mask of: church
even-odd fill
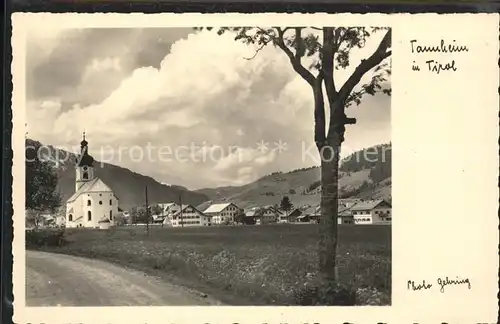
[[[76,171],[75,192],[67,201],[66,206],[66,227],[71,228],[78,227],[97,228],[101,222],[108,222],[114,226],[114,218],[118,213],[118,206],[119,200],[110,187],[95,175],[94,163],[94,159],[88,152],[88,143],[85,138],[85,133],[83,133],[83,139],[81,142],[81,154],[78,156],[75,167]]]

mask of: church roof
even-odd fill
[[[85,138],[85,131],[83,134],[83,139],[81,142],[81,153],[77,158],[77,166],[83,167],[84,166],[88,166],[92,167],[94,162],[94,158],[90,155],[88,153],[88,143]]]
[[[67,201],[68,203],[71,202],[75,201],[79,196],[85,193],[96,192],[111,192],[114,194],[111,188],[106,185],[102,180],[97,177],[92,180],[87,182],[81,186],[79,190],[74,193]],[[114,196],[118,199],[116,195]]]
[[[94,158],[90,155],[85,152],[85,154],[83,154],[78,157],[77,158],[77,165],[82,167],[85,166],[93,166],[94,160]]]

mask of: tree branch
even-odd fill
[[[306,69],[300,62],[300,56],[295,56],[291,50],[286,45],[284,41],[284,32],[286,31],[276,26],[276,28],[278,35],[276,39],[276,45],[285,52],[286,55],[288,56],[293,68],[310,86],[314,87],[315,79],[316,79],[311,72]]]
[[[334,68],[333,64],[334,56],[334,51],[336,51],[336,47],[334,35],[334,29],[330,27],[324,27],[323,30],[323,41],[321,61],[322,61],[321,66],[324,78],[327,96],[330,103],[336,99],[337,93],[335,86],[333,72]],[[330,110],[333,106],[330,104]]]
[[[326,120],[325,113],[323,92],[322,87],[323,79],[323,75],[322,71],[320,71],[317,78],[315,78],[313,87],[314,101],[314,111],[315,127],[314,138],[316,144],[319,150],[325,145],[326,137]]]
[[[296,52],[295,56],[298,62],[301,64],[301,60],[305,53],[304,43],[302,37],[302,28],[298,27],[296,28],[295,29],[295,36]]]
[[[342,87],[339,92],[340,97],[345,101],[353,89],[359,82],[365,73],[366,73],[371,69],[382,62],[383,60],[391,55],[391,51],[387,51],[391,43],[391,30],[389,30],[384,37],[375,51],[368,59],[364,60],[357,66],[355,70]]]
[[[244,58],[246,57],[242,58],[246,60],[251,60],[255,58],[260,51],[267,45],[267,43],[263,43],[259,48],[257,48],[253,56],[249,58]]]

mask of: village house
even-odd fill
[[[162,224],[164,222],[165,216],[164,216],[160,214],[155,214],[151,215],[151,223],[155,225],[158,224]]]
[[[114,225],[114,217],[118,212],[118,206],[119,200],[111,188],[95,175],[94,165],[94,159],[88,152],[88,143],[85,139],[85,132],[81,144],[81,153],[77,161],[75,169],[76,170],[75,193],[66,201],[66,220],[65,225],[70,228],[75,227],[84,227],[95,228],[99,227],[99,222],[109,220],[110,227]]]
[[[352,213],[353,220],[355,224],[390,224],[392,219],[391,212],[391,205],[383,199],[379,199],[377,200],[369,200],[360,202],[351,207],[350,210]]]
[[[132,219],[130,211],[123,211],[122,213],[123,223],[126,224],[130,224],[132,223]]]
[[[233,203],[224,203],[222,204],[213,204],[208,207],[203,213],[211,217],[211,223],[215,225],[226,224],[230,224],[234,223],[235,216],[239,213],[244,211]]]
[[[158,205],[162,210],[164,215],[168,215],[174,213],[175,213],[180,210],[180,205],[174,202],[170,202],[168,203],[159,203]]]
[[[258,215],[256,220],[256,224],[260,225],[263,224],[268,224],[277,223],[280,218],[283,214],[280,210],[273,206],[264,206],[259,209]]]
[[[172,220],[172,215],[179,211],[180,209],[180,205],[174,202],[169,202],[171,203],[160,203],[156,205],[160,208],[160,212],[154,215],[152,215],[153,221],[154,223],[168,225]]]
[[[317,223],[319,218],[320,212],[320,207],[321,206],[317,205],[315,206],[311,206],[302,211],[301,215],[297,217],[297,222],[313,223]]]
[[[187,204],[188,205],[184,205],[179,206],[178,210],[174,212],[171,216],[171,221],[167,224],[173,227],[184,227],[207,226],[211,226],[211,217],[203,213],[191,205]]]
[[[252,224],[252,225],[256,223],[258,209],[257,207],[253,207],[244,210],[245,219],[244,220],[244,224]]]
[[[339,225],[342,224],[354,224],[354,221],[351,209],[352,205],[351,207],[343,207],[339,206],[339,208],[337,222]]]
[[[362,201],[362,199],[356,198],[341,198],[343,199],[339,199],[338,202],[339,209],[345,209],[350,208],[356,204]]]
[[[302,210],[299,208],[295,208],[288,214],[287,221],[289,223],[293,223],[298,222],[298,217],[302,215]]]

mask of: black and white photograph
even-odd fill
[[[31,31],[27,36],[26,69],[27,122],[26,129],[26,304],[30,306],[208,305],[391,305],[391,29],[386,27],[282,27],[174,28],[96,28]]]

